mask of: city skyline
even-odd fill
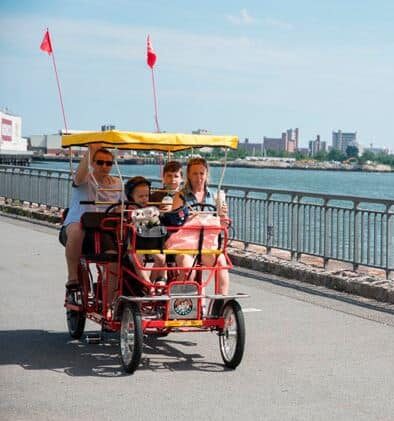
[[[394,139],[387,128],[391,118],[391,104],[394,88],[391,82],[394,66],[393,35],[394,5],[387,1],[341,2],[337,0],[315,4],[305,0],[294,4],[288,0],[277,4],[248,0],[239,5],[236,1],[211,2],[204,0],[184,8],[180,0],[155,2],[116,0],[108,4],[102,0],[34,1],[19,1],[2,0],[0,7],[0,107],[5,107],[23,118],[23,135],[55,132],[64,127],[51,60],[39,47],[46,28],[50,30],[64,98],[64,102],[69,128],[77,130],[99,130],[102,124],[114,124],[119,130],[154,131],[151,73],[146,63],[146,37],[149,33],[158,58],[155,70],[158,92],[160,128],[165,131],[188,132],[203,127],[216,134],[237,134],[240,139],[259,139],[265,136],[276,136],[288,127],[300,127],[300,146],[305,146],[318,134],[331,144],[332,131],[356,132],[359,144],[394,149]]]

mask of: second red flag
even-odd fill
[[[40,47],[41,50],[50,54],[53,52],[50,36],[48,29],[45,34],[41,44]]]
[[[155,52],[154,52],[150,38],[149,34],[147,38],[147,63],[149,67],[153,68],[156,62],[157,57]]]

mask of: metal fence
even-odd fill
[[[352,263],[356,270],[360,264],[385,270],[387,277],[394,268],[394,200],[372,199],[353,196],[321,195],[303,192],[249,188],[231,185],[224,185],[230,216],[233,220],[233,229],[232,238],[248,244],[264,245],[269,253],[273,248],[288,250],[295,259],[304,254],[322,257],[326,263],[331,259]],[[69,173],[63,170],[35,169],[0,165],[0,196],[15,200],[32,202],[49,206],[66,207],[69,202],[71,191],[71,182]],[[156,177],[153,182],[157,184],[161,181]]]

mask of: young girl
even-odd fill
[[[149,206],[148,205],[150,194],[150,182],[142,176],[136,176],[127,181],[125,185],[125,192],[127,200],[143,207]],[[163,270],[154,270],[150,272],[146,270],[141,270],[135,267],[136,273],[148,282],[154,282],[156,286],[164,286],[166,282],[166,272]],[[164,254],[155,254],[151,255],[153,259],[153,267],[161,267],[165,266],[166,259]],[[141,255],[137,255],[137,258],[142,266],[145,262],[145,256]]]

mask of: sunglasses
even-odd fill
[[[111,166],[113,165],[113,161],[105,160],[97,160],[95,161],[97,165],[101,166],[105,165],[107,166]]]

